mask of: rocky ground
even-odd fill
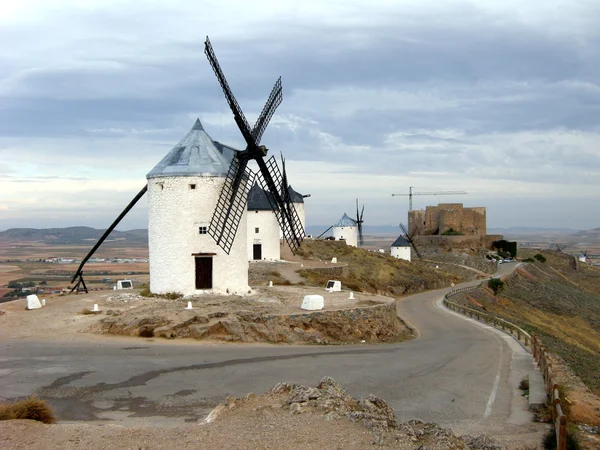
[[[500,449],[505,448],[487,436],[455,436],[451,430],[441,428],[435,424],[416,421],[400,423],[386,401],[372,395],[362,399],[354,399],[333,379],[325,377],[315,388],[281,382],[262,395],[249,394],[241,399],[231,398],[217,408],[199,424],[185,427],[163,428],[127,428],[111,425],[90,425],[72,424],[46,425],[30,421],[14,421],[0,422],[0,447],[15,449],[53,449],[106,448],[141,449],[166,448],[190,449],[205,448],[234,449],[323,449],[363,449],[372,447],[383,449]]]
[[[355,294],[353,299],[349,299],[349,292],[327,292],[323,289],[303,286],[275,286],[254,289],[252,295],[242,297],[238,296],[207,295],[200,298],[182,299],[168,299],[160,297],[141,297],[137,291],[108,291],[48,298],[46,307],[39,310],[25,311],[26,300],[19,300],[3,304],[4,314],[0,320],[0,336],[43,336],[84,332],[142,337],[185,338],[234,342],[250,342],[330,344],[370,342],[394,342],[411,338],[413,333],[397,316],[393,299],[372,294]],[[309,294],[324,295],[325,309],[308,313],[300,308],[303,296]],[[89,312],[98,303],[101,312],[95,315]],[[186,310],[188,301],[192,301],[193,309]]]
[[[144,298],[134,294],[108,295],[100,305],[107,313],[89,329],[101,333],[147,337],[208,339],[235,342],[303,343],[326,344],[369,342],[391,342],[409,338],[413,334],[397,316],[393,299],[381,296],[358,294],[350,301],[348,292],[328,292],[324,290],[301,286],[276,286],[254,289],[251,296],[205,296],[197,299],[171,300],[160,298]],[[326,305],[323,310],[307,312],[299,308],[303,297],[310,294],[324,295]],[[186,310],[187,301],[192,301],[194,309]]]

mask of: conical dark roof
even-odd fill
[[[410,243],[403,235],[400,235],[394,242],[391,246],[394,247],[410,247],[411,244]]]
[[[147,178],[178,176],[226,176],[231,161],[218,150],[210,136],[205,131],[199,119],[197,119],[193,127],[165,157],[147,174]]]
[[[267,210],[271,211],[272,207],[269,198],[271,194],[260,187],[256,181],[249,192],[248,197],[248,203],[247,210]]]
[[[304,203],[303,196],[293,189],[291,185],[288,186],[288,191],[290,199],[292,203]]]
[[[353,219],[349,217],[345,212],[344,214],[338,222],[333,225],[333,227],[355,227],[357,226],[357,222]]]

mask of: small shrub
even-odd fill
[[[566,447],[567,450],[579,450],[582,448],[576,433],[576,427],[572,425],[567,426]],[[542,445],[545,450],[553,450],[557,449],[556,434],[555,429],[551,428],[544,437]]]
[[[544,437],[542,443],[544,449],[547,450],[556,450],[557,448],[556,435],[555,430],[552,428],[548,430],[548,431]]]
[[[545,256],[539,253],[535,255],[534,254],[534,258],[538,261],[544,263],[546,262],[546,260]]]
[[[162,296],[167,299],[171,300],[175,300],[181,298],[183,295],[179,293],[170,292],[163,295]]]
[[[497,295],[503,291],[504,287],[504,282],[498,278],[491,278],[488,282],[488,287],[493,291],[495,295]]]
[[[529,391],[529,381],[528,377],[523,377],[525,378],[522,378],[519,385],[519,389],[525,391]]]
[[[526,262],[533,263],[536,261],[532,258],[530,257],[523,260],[523,262]]]
[[[144,287],[139,293],[140,296],[145,297],[154,297],[154,294],[151,293],[149,287]]]
[[[88,308],[83,308],[81,312],[79,312],[83,315],[92,315],[97,314],[90,309]]]
[[[51,409],[44,400],[32,396],[24,400],[17,401],[12,403],[0,403],[0,420],[8,420],[21,419],[34,420],[49,424],[57,422]]]

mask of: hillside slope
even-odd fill
[[[550,352],[559,355],[593,392],[600,395],[600,269],[581,264],[578,270],[573,267],[572,258],[567,255],[551,251],[542,252],[547,259],[545,263],[531,263],[518,268],[513,274],[505,278],[505,288],[497,297],[488,289],[481,289],[456,296],[452,300],[471,308],[480,309],[506,319],[529,331],[533,331],[540,336]]]
[[[439,269],[435,269],[435,264],[418,261],[409,262],[383,254],[349,246],[342,242],[336,241],[314,240],[305,240],[298,251],[298,255],[307,259],[329,261],[336,256],[339,265],[346,265],[342,267],[332,265],[331,269],[300,270],[299,274],[306,279],[309,284],[324,286],[328,280],[333,278],[341,281],[343,286],[348,289],[359,292],[367,292],[393,296],[400,296],[432,289],[447,287],[452,283],[458,283],[472,278],[474,274],[456,267],[440,265]]]
[[[97,229],[89,227],[78,226],[76,227],[39,229],[31,228],[13,228],[0,232],[0,242],[40,242],[59,245],[68,244],[87,244],[98,240],[106,230],[102,229]],[[107,243],[117,240],[130,244],[135,245],[147,244],[148,238],[147,230],[143,229],[135,229],[137,230],[123,231],[113,230],[108,239]]]

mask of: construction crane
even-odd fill
[[[412,197],[415,195],[462,195],[468,193],[464,191],[449,191],[427,192],[412,192],[413,187],[409,187],[409,194],[392,194],[392,196],[409,196],[409,211],[413,209],[412,206]]]

